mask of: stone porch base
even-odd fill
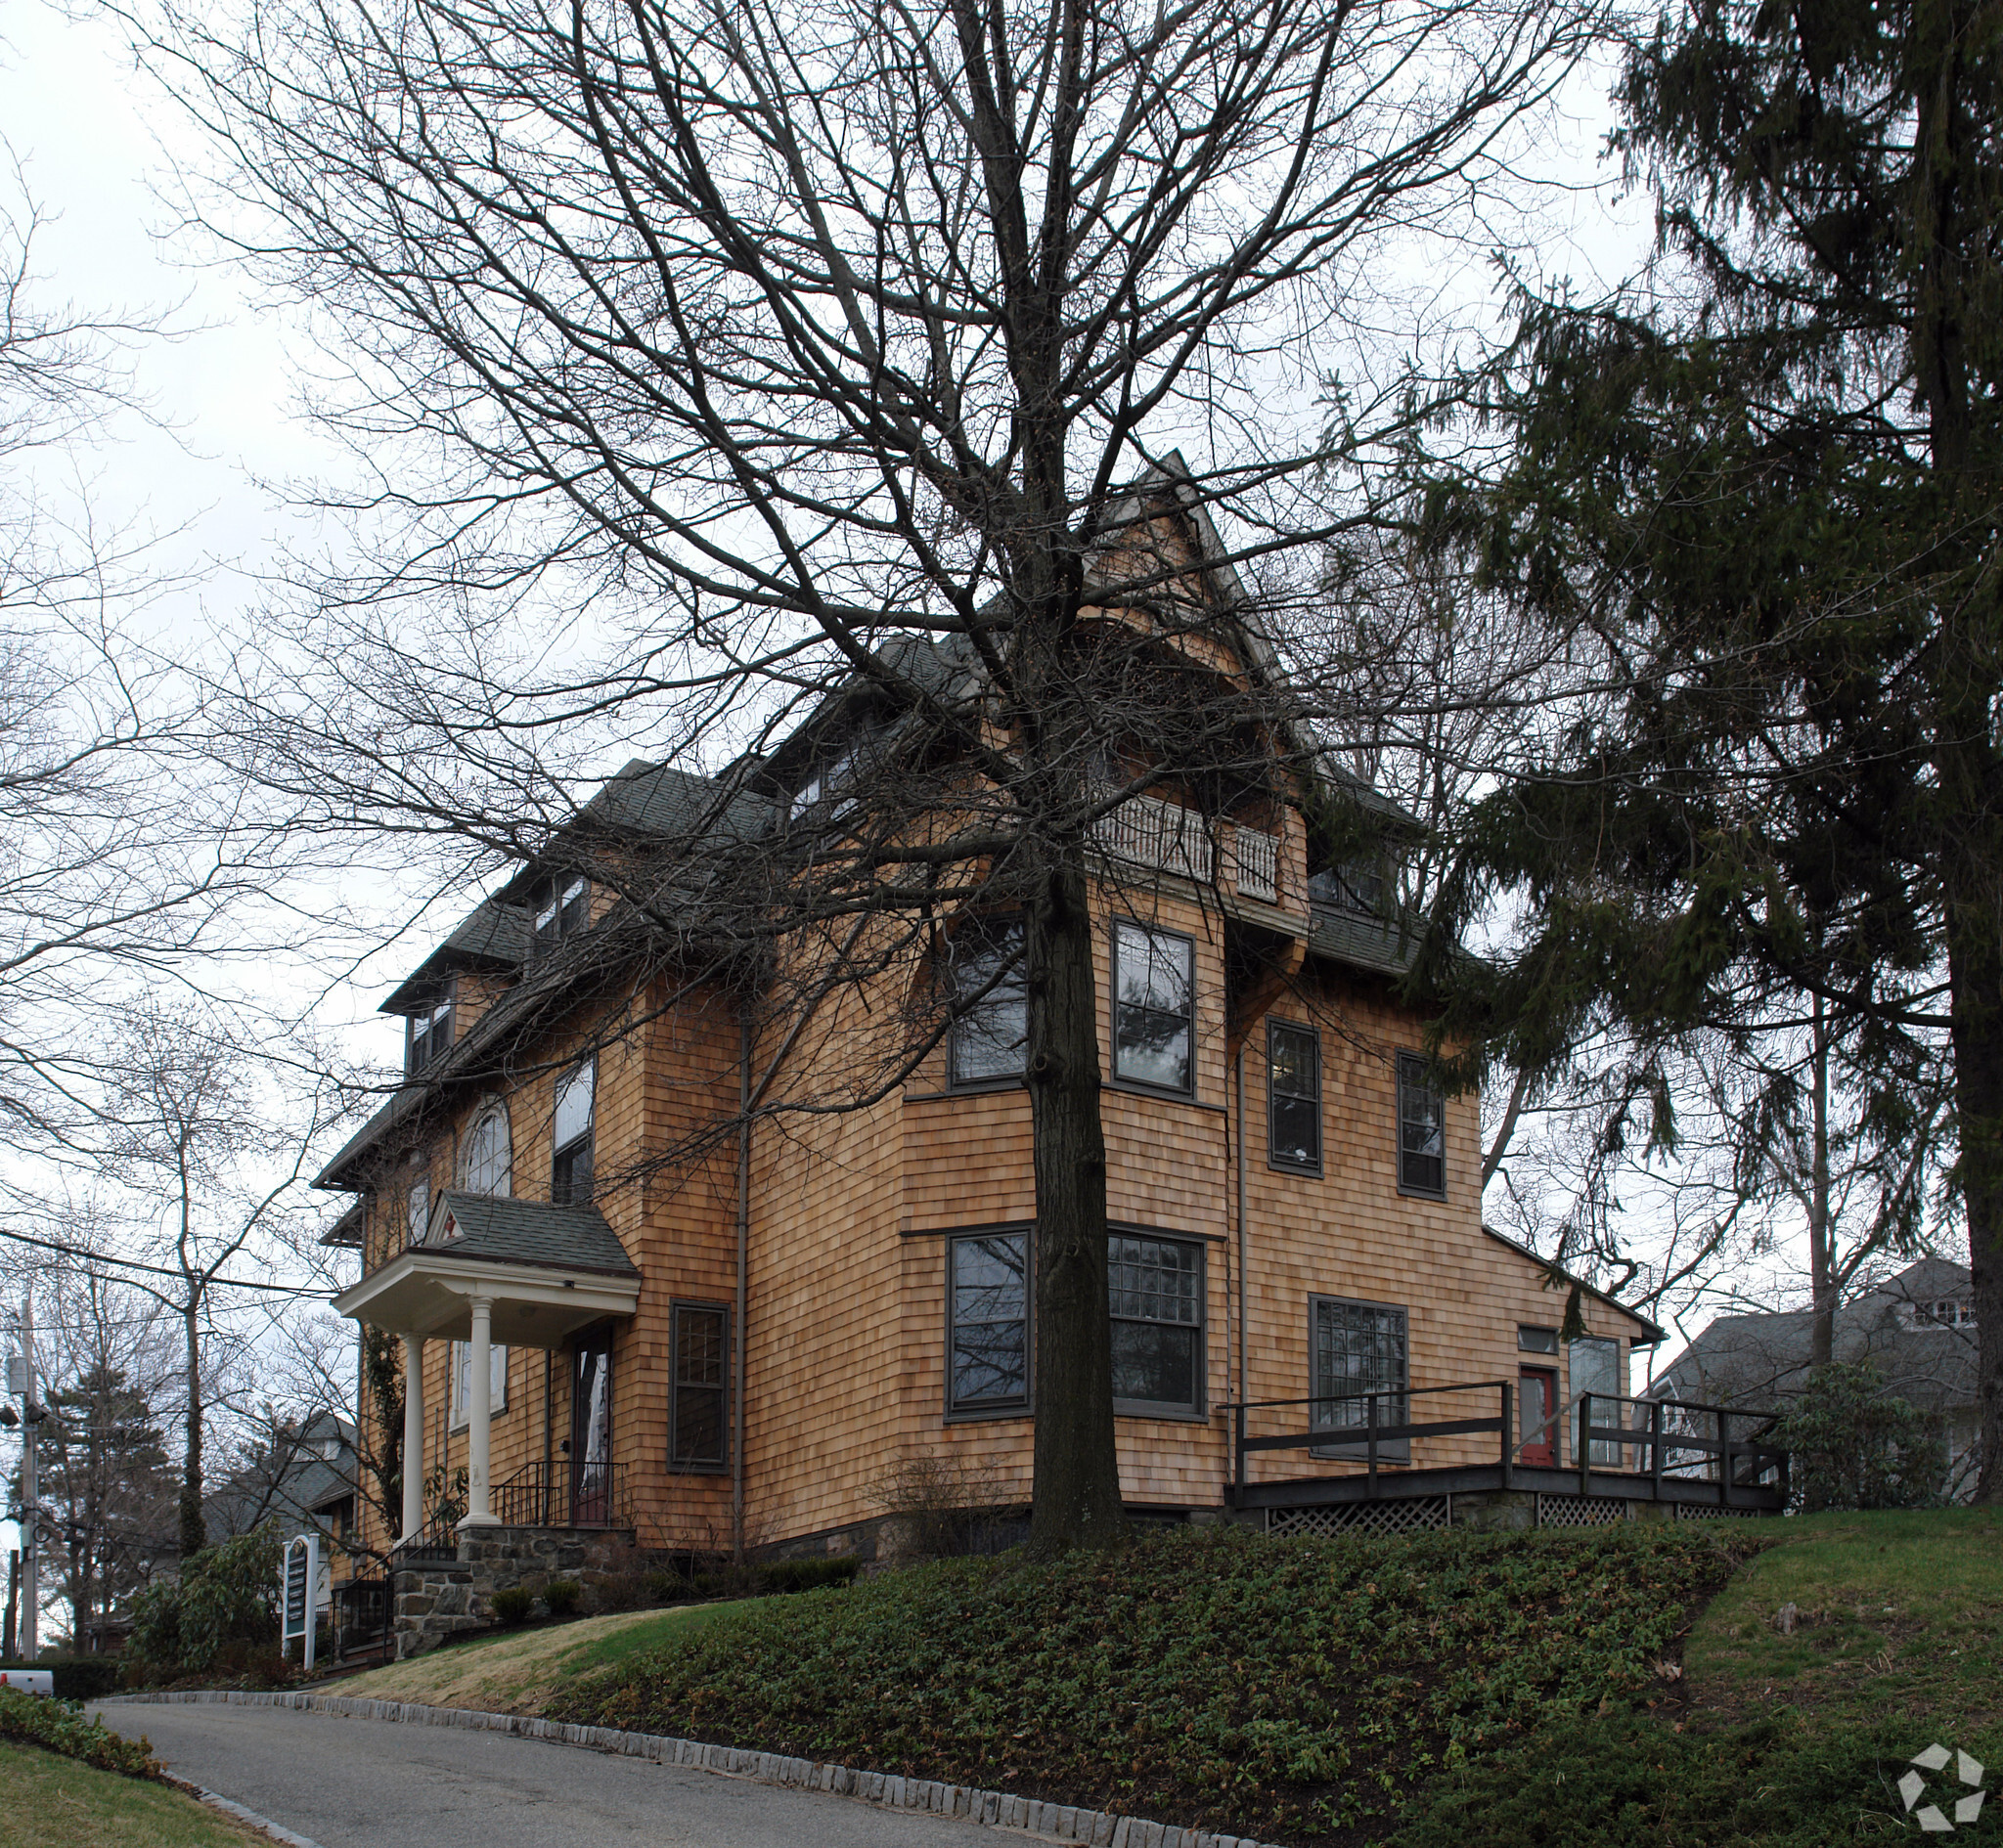
[[[537,1592],[554,1579],[574,1578],[584,1582],[630,1566],[635,1551],[633,1529],[586,1529],[552,1527],[489,1527],[461,1535],[455,1560],[415,1560],[391,1570],[394,1655],[400,1660],[436,1647],[452,1635],[488,1627],[494,1620],[494,1594],[519,1586]]]

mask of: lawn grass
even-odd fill
[[[671,1634],[706,1624],[753,1600],[614,1614],[493,1633],[338,1682],[335,1692],[345,1695],[539,1715],[577,1677],[660,1646]]]
[[[1585,1721],[1553,1725],[1446,1779],[1433,1801],[1409,1818],[1400,1848],[1464,1848],[1471,1840],[1506,1848],[1797,1848],[1917,1835],[1896,1786],[1914,1754],[1936,1741],[2003,1773],[2003,1516],[1992,1510],[1955,1509],[1921,1513],[1817,1516],[1759,1525],[1777,1542],[1749,1562],[1705,1612],[1684,1646],[1685,1677],[1650,1706],[1629,1701]],[[2003,1798],[1952,1832],[1955,1842],[2003,1842]],[[1929,1794],[1949,1817],[1963,1785],[1936,1777]],[[1776,1623],[1785,1605],[1797,1606],[1792,1635]]]
[[[545,1706],[555,1716],[779,1751],[1306,1845],[1381,1840],[1413,1798],[1446,1769],[1503,1747],[1559,1715],[1578,1720],[1659,1690],[1691,1615],[1761,1541],[1749,1522],[1513,1535],[1440,1533],[1405,1539],[1272,1540],[1238,1528],[1180,1530],[1138,1541],[1124,1552],[1034,1565],[1019,1557],[941,1562],[832,1591],[750,1604],[645,1646],[628,1638],[626,1659],[572,1679]]]
[[[170,1787],[103,1771],[34,1747],[0,1740],[0,1848],[270,1848],[270,1840]]]

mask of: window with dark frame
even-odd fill
[[[546,951],[561,940],[582,930],[588,921],[589,900],[589,882],[581,875],[564,875],[547,881],[538,889],[533,907],[533,935],[538,951]]]
[[[1399,1155],[1399,1187],[1402,1191],[1444,1198],[1446,1194],[1444,1135],[1444,1095],[1426,1060],[1415,1053],[1400,1053],[1397,1061]]]
[[[1518,1347],[1523,1351],[1553,1355],[1559,1353],[1559,1332],[1557,1328],[1530,1325],[1518,1325]]]
[[[551,1199],[554,1204],[587,1204],[592,1196],[595,1137],[595,1060],[589,1060],[557,1079],[553,1123],[553,1163]]]
[[[1120,1080],[1186,1094],[1193,1090],[1194,992],[1192,940],[1180,934],[1156,931],[1122,919],[1115,927],[1115,972],[1114,1075]]]
[[[1117,1232],[1108,1239],[1108,1278],[1112,1342],[1113,1397],[1121,1410],[1197,1414],[1203,1409],[1203,1273],[1201,1245]]]
[[[729,1310],[719,1305],[677,1303],[672,1305],[670,1436],[670,1468],[688,1471],[721,1471],[728,1467],[729,1449],[728,1406],[730,1350]]]
[[[1269,1021],[1269,1158],[1271,1165],[1296,1171],[1319,1173],[1322,1161],[1319,1034],[1314,1029],[1287,1023]]]
[[[408,1076],[414,1077],[438,1060],[452,1044],[453,997],[448,990],[443,997],[426,1008],[408,1017],[406,1066]]]
[[[1026,991],[1022,970],[1023,925],[1019,916],[975,921],[953,934],[947,946],[950,984],[955,997],[979,996],[954,1023],[950,1034],[950,1080],[955,1085],[972,1085],[1020,1077],[1024,1069],[1026,1034]]]
[[[1402,1306],[1316,1296],[1310,1298],[1311,1345],[1311,1429],[1352,1432],[1369,1423],[1369,1395],[1376,1393],[1376,1422],[1380,1427],[1406,1424],[1408,1376],[1407,1310]],[[1367,1438],[1314,1447],[1315,1456],[1350,1457],[1367,1454]],[[1379,1443],[1379,1460],[1402,1461],[1408,1459],[1409,1441],[1402,1439]]]
[[[1029,1234],[1020,1231],[957,1236],[949,1240],[949,1298],[948,1412],[1022,1411],[1028,1407],[1030,1373],[1028,1262]]]

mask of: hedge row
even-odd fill
[[[52,1671],[54,1695],[61,1700],[91,1702],[116,1692],[123,1682],[123,1666],[120,1658],[90,1655],[78,1656],[44,1657],[32,1662],[22,1660],[0,1660],[0,1672],[34,1670]]]
[[[135,1778],[161,1780],[164,1771],[145,1738],[135,1741],[115,1733],[69,1702],[30,1696],[11,1689],[0,1689],[0,1737],[35,1744],[101,1769]]]

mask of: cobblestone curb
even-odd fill
[[[1111,1812],[1082,1809],[961,1785],[901,1777],[823,1762],[674,1738],[520,1716],[394,1701],[295,1692],[195,1691],[111,1696],[95,1705],[214,1703],[317,1711],[360,1719],[497,1732],[742,1778],[777,1785],[827,1792],[892,1808],[949,1816],[984,1826],[1021,1830],[1091,1848],[1271,1848],[1253,1839],[1176,1826]]]

